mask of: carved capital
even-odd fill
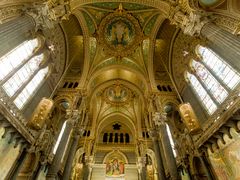
[[[55,23],[58,23],[65,19],[68,19],[69,15],[71,14],[69,1],[68,0],[58,1],[58,2],[54,0],[48,0],[47,2],[41,3],[35,3],[30,6],[26,6],[25,9],[26,13],[33,17],[36,23],[36,28],[51,28],[49,29],[53,28]]]
[[[209,15],[205,13],[198,11],[193,11],[189,13],[186,13],[178,6],[171,8],[171,12],[169,16],[169,18],[172,24],[174,24],[183,30],[184,34],[190,35],[191,36],[195,36],[193,35],[199,36],[202,28],[205,24],[209,22]]]

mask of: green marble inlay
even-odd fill
[[[109,12],[101,10],[98,10],[90,8],[86,8],[86,9],[91,15],[94,19],[95,22],[97,22],[95,23],[99,25],[102,19],[108,14],[109,14]]]
[[[92,19],[87,13],[83,12],[82,12],[84,17],[87,24],[88,29],[90,33],[90,34],[94,34],[95,32],[95,27]]]
[[[158,14],[154,16],[153,16],[146,26],[144,30],[144,34],[146,35],[150,35],[153,27],[154,27],[154,26],[159,15]]]
[[[113,10],[118,8],[120,3],[113,2],[110,2],[106,3],[96,3],[89,5],[92,6],[105,9]],[[143,10],[151,8],[149,7],[144,5],[132,3],[122,3],[124,9],[129,10]]]
[[[216,4],[222,0],[199,0],[200,3],[205,6],[211,6]]]

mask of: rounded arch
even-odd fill
[[[95,128],[97,129],[96,133],[96,137],[100,137],[99,138],[101,137],[99,136],[101,132],[102,132],[104,128],[115,122],[116,122],[116,117],[120,117],[122,121],[118,121],[121,123],[127,126],[128,127],[132,137],[133,137],[134,134],[136,134],[136,130],[134,122],[128,117],[122,113],[116,112],[115,113],[107,115],[106,117],[102,118],[100,122],[99,122],[97,127]]]
[[[116,66],[112,66],[111,69],[108,67],[101,69],[101,71],[99,71],[93,74],[89,80],[89,83],[87,84],[87,88],[90,92],[90,89],[93,89],[98,85],[108,81],[117,80],[123,80],[127,82],[129,82],[133,84],[143,91],[143,92],[148,90],[148,84],[145,78],[141,73],[128,69],[125,67]]]
[[[90,99],[89,100],[91,104],[93,100],[94,101],[95,96],[96,98],[97,93],[102,91],[112,85],[116,83],[116,82],[131,89],[132,93],[134,93],[134,94],[139,96],[143,103],[144,99],[144,93],[140,87],[135,85],[134,83],[124,80],[120,79],[114,79],[112,80],[111,80],[100,83],[97,85],[95,87],[89,94]]]
[[[124,159],[124,163],[128,164],[128,160],[125,154],[122,152],[118,150],[113,150],[115,151],[112,151],[106,154],[103,160],[103,163],[105,163],[111,158],[115,156],[116,156],[122,159],[123,161]]]

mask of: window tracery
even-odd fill
[[[204,107],[207,111],[209,114],[213,114],[214,110],[215,112],[217,108],[217,106],[213,101],[207,92],[203,87],[198,80],[193,74],[187,73],[187,76],[189,80],[191,85],[201,101]]]
[[[41,44],[40,38],[36,38],[34,39],[25,41],[5,55],[0,58],[0,83],[5,93],[11,98],[13,102],[19,109],[23,108],[23,107],[43,81],[44,77],[48,74],[49,68],[47,67],[41,70],[41,63],[43,63],[45,57],[44,53],[38,54],[37,53],[40,48]]]
[[[214,52],[210,49],[199,45],[196,48],[196,50],[201,59],[201,61],[192,60],[191,65],[194,71],[194,74],[187,72],[187,78],[195,92],[198,96],[202,103],[204,107],[210,115],[214,113],[217,109],[217,105],[222,104],[229,94],[229,91],[234,89],[240,81],[240,77],[238,72],[236,71]]]
[[[223,81],[223,83],[231,89],[234,89],[236,85],[240,82],[240,78],[239,73],[238,73],[229,65],[220,57],[210,49],[202,46],[198,46],[198,53],[201,55],[203,63],[210,68],[219,79]]]

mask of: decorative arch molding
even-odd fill
[[[150,78],[149,77],[150,81],[151,87],[153,90],[157,90],[157,86],[156,85],[154,72],[153,68],[154,64],[154,59],[155,43],[156,37],[158,32],[161,27],[163,22],[164,22],[165,18],[164,18],[160,16],[159,16],[157,20],[157,24],[156,22],[155,25],[152,31],[152,36],[154,40],[150,43],[148,59],[148,70]]]
[[[90,50],[90,33],[89,33],[85,19],[82,14],[81,11],[77,10],[75,11],[73,11],[73,15],[77,18],[80,25],[82,29],[83,35],[83,40],[85,48],[84,49],[84,64],[82,69],[83,71],[81,75],[81,78],[78,86],[79,88],[83,88],[85,83],[87,79],[88,71],[90,67]]]
[[[103,158],[103,163],[106,163],[108,159],[109,160],[111,157],[112,156],[118,156],[122,157],[122,158],[125,162],[125,164],[128,164],[128,160],[125,154],[119,150],[114,150],[105,155],[104,160]]]
[[[155,154],[155,152],[151,149],[147,149],[146,154],[150,156],[153,163],[154,169],[157,169],[157,164],[156,159],[157,161]]]
[[[139,87],[132,83],[131,82],[119,79],[117,80],[113,79],[115,80],[110,80],[106,82],[104,82],[100,84],[95,87],[94,91],[91,91],[91,93],[89,93],[89,101],[91,104],[93,100],[94,102],[94,99],[97,95],[98,92],[101,92],[108,87],[111,86],[116,83],[116,80],[119,84],[123,84],[122,85],[127,87],[131,89],[132,93],[139,95],[140,98],[143,102],[144,100],[144,93]]]
[[[127,126],[129,129],[132,135],[136,134],[137,131],[136,130],[135,125],[131,119],[123,114],[124,113],[115,112],[114,114],[110,114],[107,116],[103,118],[102,119],[97,125],[96,128],[97,129],[96,133],[96,137],[102,132],[104,128],[112,123],[114,123],[116,120],[115,119],[109,120],[111,117],[116,116],[121,116],[125,119],[127,120],[123,122],[121,122],[121,123]]]
[[[135,71],[130,70],[130,68],[126,69],[128,68],[120,66],[116,65],[118,66],[112,66],[111,69],[108,67],[105,68],[100,71],[96,72],[89,80],[87,85],[86,85],[88,90],[90,91],[90,89],[95,89],[98,85],[103,83],[107,81],[118,80],[123,80],[132,83],[144,92],[148,90],[148,84],[146,80],[142,74],[134,72]]]
[[[79,147],[76,152],[75,154],[74,161],[73,160],[74,164],[81,163],[79,161],[82,154],[83,156],[84,152],[84,148],[83,147]]]

